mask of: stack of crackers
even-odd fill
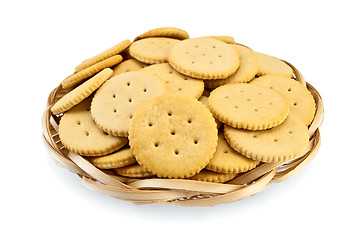
[[[62,81],[61,85],[63,89],[68,89],[68,93],[51,107],[52,113],[61,117],[59,127],[59,136],[62,143],[67,149],[82,156],[99,169],[112,169],[119,175],[131,178],[178,178],[223,183],[264,163],[272,163],[285,162],[301,156],[306,150],[309,140],[308,127],[314,118],[315,110],[315,102],[308,89],[293,79],[293,70],[288,64],[276,58],[252,50],[235,42],[234,38],[227,36],[213,36],[190,38],[186,31],[176,28],[164,27],[148,31],[135,38],[133,42],[125,40],[111,48],[79,64],[75,69],[75,73]]]

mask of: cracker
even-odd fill
[[[229,77],[225,79],[216,80],[212,81],[206,81],[205,83],[206,87],[213,89],[217,87],[225,84],[234,83],[246,83],[252,80],[258,72],[258,61],[256,55],[254,51],[244,46],[237,44],[233,44],[229,46],[231,46],[236,50],[240,58],[240,66],[236,72],[232,75]]]
[[[293,79],[287,77],[268,75],[254,79],[251,84],[261,85],[262,86],[267,87],[276,91],[283,95],[287,99],[290,104],[290,112],[294,113],[306,125],[310,125],[314,117],[316,107],[314,98],[308,89],[299,82]]]
[[[121,55],[116,55],[95,64],[70,76],[63,80],[61,84],[64,89],[66,89],[74,86],[78,84],[97,73],[106,68],[109,68],[120,63],[123,59]]]
[[[240,60],[236,51],[229,45],[221,41],[210,38],[201,37],[199,38],[188,39],[180,42],[170,49],[168,59],[170,65],[178,71],[188,76],[197,78],[210,80],[215,79],[221,79],[226,78],[235,73],[240,65]]]
[[[181,40],[187,39],[189,38],[189,34],[185,31],[181,29],[172,27],[160,27],[162,28],[158,28],[150,30],[138,36],[133,40],[136,41],[140,39],[152,37],[164,37],[173,38]]]
[[[130,46],[129,51],[130,55],[136,59],[141,62],[150,64],[167,62],[168,53],[171,48],[175,43],[180,42],[180,40],[170,38],[160,37],[155,37],[153,38],[146,38],[135,42]]]
[[[128,136],[128,132],[131,119],[138,107],[148,100],[168,92],[168,90],[164,82],[152,74],[137,71],[135,72],[130,72],[121,74],[111,78],[99,88],[94,97],[91,106],[91,114],[94,120],[103,131],[116,136]]]
[[[159,177],[178,178],[185,178],[193,176],[206,166],[216,150],[217,140],[217,130],[215,122],[209,110],[201,103],[195,99],[184,95],[176,94],[165,94],[165,95],[155,98],[143,104],[136,112],[131,122],[131,126],[129,132],[129,143],[138,163]]]
[[[156,64],[146,67],[141,71],[147,72],[153,74],[158,77],[164,81],[171,92],[176,93],[182,94],[198,99],[202,94],[204,90],[204,82],[201,80],[192,78],[184,75],[180,73],[175,70],[167,63],[163,63],[161,64]]]
[[[233,44],[235,43],[235,39],[233,37],[229,36],[207,36],[207,38],[211,38],[219,40],[224,42],[228,44]]]
[[[189,178],[191,180],[195,180],[209,182],[219,183],[223,183],[231,180],[237,176],[239,174],[235,173],[221,173],[215,172],[205,169],[203,170],[197,174]]]
[[[248,171],[256,167],[260,162],[246,157],[236,151],[229,145],[224,136],[223,132],[220,132],[218,138],[218,143],[216,151],[209,163],[205,168],[211,170],[215,172],[226,173],[239,173]]]
[[[289,115],[285,121],[280,125],[269,130],[257,131],[251,131],[240,129],[236,129],[229,126],[224,126],[224,134],[228,142],[233,149],[247,157],[264,162],[281,162],[296,158],[306,149],[309,139],[309,133],[306,125],[292,115]]]
[[[129,147],[125,147],[113,153],[104,156],[96,157],[90,157],[86,158],[95,166],[102,169],[112,169],[127,166],[136,162],[135,158],[130,148]]]
[[[208,110],[209,108],[208,101],[208,97],[204,96],[201,96],[199,99],[199,101],[207,107]],[[217,126],[217,130],[218,129],[222,126],[222,122],[221,122],[216,118],[214,118]]]
[[[282,95],[270,89],[260,86],[243,83],[234,83],[221,86],[211,92],[208,101],[210,110],[214,116],[222,122],[236,128],[242,128],[250,130],[261,130],[274,127],[282,123],[287,117],[289,110],[289,103]]]
[[[84,61],[75,68],[75,72],[78,72],[91,66],[95,64],[113,56],[119,54],[123,51],[130,46],[131,43],[130,40],[125,40],[97,55],[91,58]]]
[[[148,171],[140,165],[138,163],[134,163],[134,164],[119,168],[116,168],[115,171],[118,175],[129,177],[137,178],[141,178],[150,177],[154,176],[154,174]]]
[[[263,53],[255,52],[259,65],[258,75],[260,76],[267,75],[275,75],[279,76],[292,77],[293,73],[293,71],[291,67],[287,64],[279,59],[268,55]]]
[[[128,142],[127,138],[114,137],[102,131],[95,123],[92,119],[90,113],[90,108],[91,98],[89,97],[68,111],[61,117],[59,127],[59,136],[62,143],[67,149],[75,153],[85,156],[100,156],[108,154],[117,150],[124,146]]]
[[[146,65],[142,63],[135,59],[129,59],[127,60],[122,62],[113,68],[113,75],[111,76],[115,76],[118,75],[122,73],[135,71],[143,69],[145,66]]]
[[[83,100],[88,97],[97,89],[107,80],[110,78],[113,72],[110,68],[106,68],[88,80],[71,91],[65,95],[58,101],[52,106],[51,110],[53,114],[59,114],[63,112],[67,111],[79,103]]]

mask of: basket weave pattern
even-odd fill
[[[50,94],[48,98],[47,107],[44,112],[42,122],[44,141],[45,145],[54,161],[60,166],[78,175],[81,182],[90,189],[110,196],[116,198],[132,202],[136,204],[175,204],[183,206],[209,206],[236,201],[253,195],[265,189],[273,182],[281,182],[293,176],[310,162],[316,154],[320,146],[320,135],[319,128],[323,119],[323,103],[320,95],[315,88],[305,81],[300,72],[291,64],[285,61],[294,71],[294,79],[298,81],[309,89],[315,100],[316,104],[316,112],[313,121],[309,127],[309,143],[307,148],[301,157],[286,162],[276,163],[263,163],[251,170],[238,176],[234,179],[226,183],[212,183],[182,179],[162,179],[158,178],[138,179],[122,177],[109,170],[101,170],[95,167],[81,156],[67,150],[62,144],[59,138],[58,131],[58,126],[61,116],[56,116],[51,113],[50,109],[54,103],[72,89],[63,90],[60,86],[54,89]]]

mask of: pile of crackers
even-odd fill
[[[82,156],[99,169],[111,169],[119,175],[131,178],[178,178],[223,183],[264,163],[286,162],[304,154],[309,141],[308,127],[312,122],[315,112],[315,101],[308,89],[293,79],[293,70],[287,63],[266,54],[257,52],[235,42],[234,38],[227,36],[213,36],[190,38],[187,32],[178,28],[165,27],[150,30],[136,37],[133,41],[125,40],[111,48],[79,64],[72,75],[62,81],[61,87],[70,91],[51,107],[52,114],[61,116],[59,127],[59,136],[62,143],[68,150]]]

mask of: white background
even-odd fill
[[[361,49],[360,25],[361,21],[359,1],[139,1],[0,1],[0,23],[1,28],[0,47],[1,71],[0,76],[1,134],[0,229],[0,239],[115,239],[233,239],[325,239],[329,238],[360,239],[360,139],[360,117],[361,93],[360,63]],[[309,165],[294,177],[282,183],[274,183],[266,190],[252,197],[233,203],[203,208],[192,208],[150,205],[139,206],[90,191],[80,183],[76,176],[64,169],[57,167],[48,154],[42,142],[41,119],[48,95],[64,78],[72,73],[75,66],[85,59],[91,57],[125,39],[131,39],[151,28],[170,26],[183,28],[193,37],[211,35],[228,35],[253,49],[287,60],[296,66],[310,83],[320,92],[325,104],[325,118],[321,130],[322,143],[320,151]]]

